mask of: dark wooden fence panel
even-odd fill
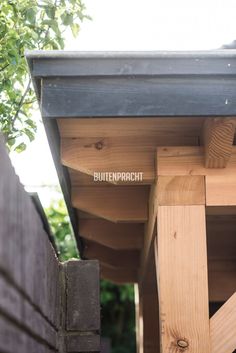
[[[0,141],[0,353],[56,353],[100,352],[100,315],[99,292],[99,265],[97,261],[70,261],[64,264],[59,263],[54,249],[45,230],[41,219],[30,196],[25,191],[14,171],[2,141]]]
[[[13,169],[3,143],[1,140],[0,147],[0,336],[0,351],[12,353],[16,352],[53,352],[57,350],[57,332],[59,328],[59,298],[59,263],[56,257],[55,252],[44,229],[40,218],[30,197],[25,191]]]

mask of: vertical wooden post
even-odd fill
[[[160,347],[159,342],[160,338],[159,331],[159,321],[158,302],[158,298],[156,278],[156,274],[154,252],[154,246],[152,242],[148,261],[145,275],[143,279],[143,282],[139,284],[139,344],[139,348],[138,352],[143,353],[160,353]]]
[[[163,176],[158,178],[158,201],[156,256],[156,262],[159,297],[159,305],[161,329],[161,353],[171,352],[210,353],[209,317],[208,302],[207,260],[206,241],[205,206],[204,176],[191,176],[167,177]]]

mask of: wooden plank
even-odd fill
[[[235,175],[236,171],[236,146],[233,146],[232,153],[226,168],[215,169],[213,168],[205,168],[204,150],[203,147],[184,147],[159,147],[157,153],[158,162],[157,167],[157,174],[166,176],[191,175],[201,175],[206,176],[214,175],[222,176],[231,175]]]
[[[207,206],[236,206],[236,174],[231,174],[229,175],[214,175],[206,176],[206,202]]]
[[[209,314],[208,307],[207,255],[206,248],[205,207],[200,205],[196,206],[159,206],[158,211],[158,238],[156,246],[156,260],[159,294],[161,329],[161,336],[162,352],[181,352],[185,349],[192,353],[210,352]]]
[[[193,117],[189,118],[183,117],[174,118],[168,117],[164,118],[158,117],[149,117],[147,116],[143,118],[135,118],[130,117],[122,118],[94,118],[72,119],[68,118],[64,119],[57,119],[57,122],[61,138],[93,138],[97,139],[106,138],[120,138],[124,137],[128,138],[141,137],[155,138],[158,144],[159,139],[163,140],[163,136],[167,137],[168,141],[175,138],[175,136],[182,137],[184,142],[185,140],[184,136],[188,137],[189,141],[193,142],[189,145],[198,145],[198,138],[201,133],[201,128],[205,118],[199,117]]]
[[[76,187],[72,189],[72,203],[76,208],[114,222],[145,222],[147,219],[147,201],[149,188],[145,186],[140,187],[138,186],[119,186],[105,187],[99,186],[101,187]]]
[[[122,223],[117,224],[101,219],[80,219],[80,235],[84,238],[88,240],[98,242],[96,243],[112,248],[110,249],[118,250],[139,249],[143,246],[144,229],[144,225],[132,223],[133,224],[126,223],[120,224]]]
[[[120,183],[130,184],[137,183],[143,183],[150,184],[154,179],[154,167],[155,149],[156,145],[155,142],[150,139],[145,139],[148,141],[137,141],[139,140],[133,141],[133,145],[129,145],[126,140],[120,141],[116,141],[107,138],[103,139],[62,139],[61,144],[61,160],[64,165],[78,171],[92,176],[96,173],[106,173],[104,172],[122,173],[142,173],[142,180],[128,180],[125,182],[121,180],[115,181],[110,181],[115,184]]]
[[[148,222],[146,222],[145,227],[144,243],[143,248],[141,253],[140,266],[139,275],[140,291],[142,287],[142,283],[147,273],[147,269],[148,263],[150,256],[150,252],[156,232],[157,209],[158,208],[157,197],[157,192],[158,190],[157,183],[156,183],[151,186],[151,188],[149,198],[149,209]]]
[[[66,276],[66,306],[67,310],[66,315],[66,327],[67,331],[100,331],[100,306],[99,283],[99,265],[98,261],[92,260],[88,261],[70,261],[65,264]]]
[[[200,205],[205,204],[205,184],[203,176],[158,176],[158,205]]]
[[[203,131],[203,138],[205,153],[205,168],[225,168],[230,158],[232,151],[233,144],[235,132],[235,121],[229,118],[209,118],[205,120]]]
[[[93,242],[89,241],[85,241],[84,257],[88,259],[97,259],[103,263],[109,265],[110,267],[121,268],[137,268],[139,264],[140,251],[136,250],[115,250],[100,244]]]
[[[114,268],[107,265],[108,264],[101,263],[101,278],[102,278],[106,279],[114,283],[121,284],[130,283],[130,284],[138,282],[138,276],[137,269],[131,268]]]
[[[232,353],[236,348],[235,324],[236,320],[236,294],[235,292],[220,309],[213,316],[210,321],[211,345],[211,353]]]
[[[235,97],[236,81],[220,76],[201,76],[196,75],[192,76],[145,76],[134,76],[130,80],[130,76],[90,77],[74,77],[72,81],[70,77],[43,78],[41,82],[42,88],[42,114],[44,118],[81,117],[143,116],[230,116],[235,114],[236,108]]]

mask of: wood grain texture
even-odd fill
[[[157,184],[158,190],[158,196],[157,200],[159,205],[201,205],[205,204],[205,182],[204,177],[200,176],[159,176]]]
[[[198,137],[200,137],[202,125],[205,119],[202,117],[193,117],[189,118],[183,117],[168,117],[164,118],[156,117],[149,117],[147,116],[142,118],[135,117],[135,119],[131,117],[121,118],[116,117],[104,118],[94,118],[72,119],[68,118],[64,119],[57,119],[57,122],[61,138],[94,138],[99,139],[103,138],[134,137],[148,137],[152,139],[155,138],[158,144],[159,139],[163,140],[164,136],[167,138],[166,143],[177,137],[179,138],[183,137],[183,141],[187,142],[185,138],[189,139],[194,145],[198,145]]]
[[[235,132],[235,120],[228,118],[207,118],[204,123],[203,132],[203,138],[205,153],[205,168],[225,168],[230,158],[232,151],[233,143]]]
[[[182,146],[180,147],[159,147],[157,150],[157,156],[158,160],[157,169],[157,175],[169,176],[188,175],[219,175],[223,176],[228,175],[236,175],[236,146],[233,146],[232,153],[227,165],[227,168],[205,168],[205,164],[204,151],[203,147],[188,147]]]
[[[211,346],[211,353],[232,353],[236,348],[235,324],[236,322],[236,293],[234,293],[218,311],[213,316],[210,321]]]
[[[151,186],[149,197],[148,220],[145,225],[144,242],[143,248],[141,254],[140,262],[139,277],[140,291],[142,288],[142,284],[145,279],[147,275],[147,270],[150,257],[151,249],[153,245],[153,241],[155,237],[156,233],[157,210],[158,206],[157,199],[157,193],[158,189],[157,187],[157,183],[156,183]]]
[[[85,241],[85,245],[84,254],[85,258],[90,259],[97,259],[103,263],[115,268],[124,268],[125,271],[127,267],[128,268],[137,268],[139,264],[140,251],[136,250],[115,250],[100,244],[93,242],[89,241]]]
[[[113,186],[111,187],[78,187],[72,188],[72,204],[77,208],[81,210],[95,215],[113,222],[139,222],[141,223],[146,221],[148,212],[147,205],[149,187],[145,186],[140,187],[138,186]]]
[[[111,222],[101,219],[80,219],[80,234],[83,238],[111,248],[115,250],[142,249],[141,248],[143,244],[144,232],[144,226],[143,224],[115,223]]]
[[[236,206],[236,172],[235,174],[227,175],[221,176],[223,175],[216,175],[206,176],[206,205],[209,206]]]
[[[209,314],[208,309],[207,255],[206,248],[205,206],[158,206],[158,224],[157,228],[158,238],[156,246],[156,263],[158,275],[159,301],[160,311],[162,352],[182,352],[184,345],[186,350],[190,353],[195,353],[210,352]]]
[[[121,268],[115,268],[101,262],[101,278],[107,279],[113,283],[121,284],[130,283],[137,283],[138,281],[138,276],[137,269],[131,268],[125,268],[127,269]]]

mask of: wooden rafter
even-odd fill
[[[101,219],[80,219],[80,235],[84,238],[88,240],[93,241],[116,250],[141,249],[143,243],[144,233],[144,224],[115,223],[111,222]]]
[[[204,123],[203,134],[203,139],[205,151],[205,168],[222,168],[226,167],[231,155],[232,151],[233,143],[235,132],[235,121],[231,118],[207,118]]]
[[[86,241],[85,244],[84,256],[89,259],[97,259],[103,263],[111,267],[116,268],[137,268],[139,261],[139,255],[140,255],[138,250],[115,250],[105,246],[90,241]]]
[[[103,187],[95,186],[93,187],[76,187],[72,189],[72,202],[75,207],[84,211],[114,222],[136,222],[141,223],[147,221],[147,204],[149,187],[144,186],[140,187],[136,186],[121,186]]]

